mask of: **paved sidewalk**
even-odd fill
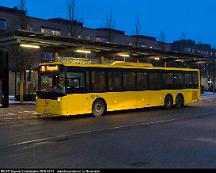
[[[205,93],[201,95],[201,99],[202,101],[209,100],[216,99],[216,93],[210,92],[205,92]]]
[[[25,120],[29,120],[36,119],[40,117],[38,113],[35,110],[35,105],[29,104],[20,105],[18,104],[10,105],[10,106],[11,107],[7,108],[0,109],[0,122],[5,121],[3,122],[8,121]]]

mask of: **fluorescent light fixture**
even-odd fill
[[[77,50],[74,52],[79,53],[91,54],[91,51],[89,50]]]
[[[161,59],[159,57],[155,57],[154,60],[159,61]]]
[[[126,57],[129,58],[130,56],[131,55],[127,54],[119,53],[121,54],[117,54],[122,57]]]
[[[208,63],[204,61],[201,61],[197,62],[197,64],[206,64]]]
[[[174,60],[177,62],[184,62],[184,60],[178,59],[179,60]]]
[[[29,48],[39,49],[41,47],[37,45],[24,44],[20,44],[20,47]]]

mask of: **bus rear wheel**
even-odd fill
[[[106,106],[103,100],[99,99],[98,99],[94,101],[92,108],[92,114],[95,115],[93,116],[97,118],[102,116],[105,112],[106,110]]]
[[[179,94],[176,98],[176,103],[175,107],[178,109],[182,108],[183,106],[184,108],[184,100],[183,96]]]
[[[171,110],[173,107],[173,99],[171,95],[168,95],[165,97],[164,106],[166,110]]]

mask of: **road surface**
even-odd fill
[[[96,168],[100,169],[105,168],[216,168],[216,100],[212,99],[193,104],[182,109],[168,111],[161,108],[143,109],[131,111],[118,112],[110,113],[103,117],[98,119],[89,116],[85,116],[66,118],[45,118],[11,121],[0,121],[0,168]]]

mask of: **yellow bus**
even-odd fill
[[[39,89],[37,93],[37,97],[36,106],[37,112],[54,116],[66,116],[88,114],[92,114],[96,117],[100,117],[107,111],[114,111],[163,106],[167,109],[180,108],[187,104],[198,101],[200,96],[200,71],[196,69],[182,68],[168,68],[154,67],[150,64],[118,62],[111,64],[83,64],[61,63],[44,63],[39,66]]]

